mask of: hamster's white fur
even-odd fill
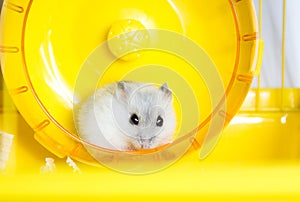
[[[108,84],[100,88],[86,100],[80,104],[77,113],[77,129],[80,137],[87,142],[105,148],[116,150],[131,150],[155,148],[171,142],[176,128],[176,118],[172,103],[172,93],[164,83],[161,87],[150,84],[138,82],[132,82],[122,81]]]

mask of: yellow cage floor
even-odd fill
[[[103,167],[97,168],[85,165],[75,161],[76,165],[80,172],[74,172],[75,170],[66,163],[66,159],[59,159],[38,144],[33,138],[31,130],[20,116],[14,113],[6,113],[4,121],[15,119],[18,127],[7,168],[0,177],[0,195],[1,201],[16,200],[20,201],[29,200],[39,201],[44,200],[100,201],[100,199],[107,199],[119,201],[157,201],[157,199],[172,200],[188,200],[197,199],[217,201],[231,201],[266,200],[295,201],[300,200],[300,141],[299,112],[265,112],[263,113],[239,113],[224,132],[217,146],[208,158],[199,161],[195,152],[186,156],[170,167],[154,174],[137,176],[121,174]],[[45,161],[46,157],[54,158],[55,168],[53,172],[45,172]]]

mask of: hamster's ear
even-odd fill
[[[125,100],[127,98],[128,92],[128,88],[126,84],[126,82],[122,81],[121,81],[117,83],[117,86],[115,91],[115,95],[117,99],[121,100]]]
[[[168,88],[167,83],[164,83],[160,88],[160,90],[164,93],[166,97],[171,98],[172,98],[172,91]]]

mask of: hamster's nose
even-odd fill
[[[152,139],[145,139],[139,138],[138,140],[139,146],[140,144],[141,149],[150,149],[151,145]]]
[[[133,60],[141,56],[141,49],[145,48],[149,45],[150,41],[150,35],[148,31],[141,22],[133,19],[128,19],[126,20],[121,20],[113,24],[110,29],[107,37],[108,41],[108,46],[110,50],[116,57],[121,59],[127,61]]]

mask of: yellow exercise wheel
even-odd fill
[[[210,1],[174,0],[160,1],[131,0],[125,1],[118,0],[104,1],[99,0],[75,1],[43,0],[5,0],[3,6],[1,20],[1,36],[0,47],[2,72],[9,91],[18,110],[34,131],[34,138],[50,151],[59,157],[69,156],[87,164],[99,165],[97,157],[90,154],[90,150],[101,153],[100,161],[110,167],[128,172],[140,172],[131,165],[120,165],[116,162],[129,158],[133,162],[158,162],[141,170],[148,172],[164,167],[180,157],[189,149],[191,151],[201,149],[202,156],[208,154],[217,140],[219,133],[237,112],[247,94],[254,76],[259,58],[259,39],[253,2],[249,0],[226,0]],[[176,138],[172,145],[147,151],[123,152],[113,151],[98,147],[79,138],[73,120],[73,110],[75,105],[96,87],[122,79],[156,83],[167,82],[174,93],[174,104],[178,122]],[[84,76],[87,85],[77,85],[82,69],[105,61],[107,62],[106,68],[97,67],[92,74]],[[123,55],[120,44],[125,44],[130,36],[125,34],[137,30],[144,30],[141,38],[134,39],[134,44],[127,44],[125,48],[132,48],[129,54]],[[141,46],[147,46],[148,50],[137,50]],[[89,87],[89,79],[93,79],[93,85]],[[180,151],[178,155],[174,155],[174,151]],[[215,126],[214,121],[221,123]]]

